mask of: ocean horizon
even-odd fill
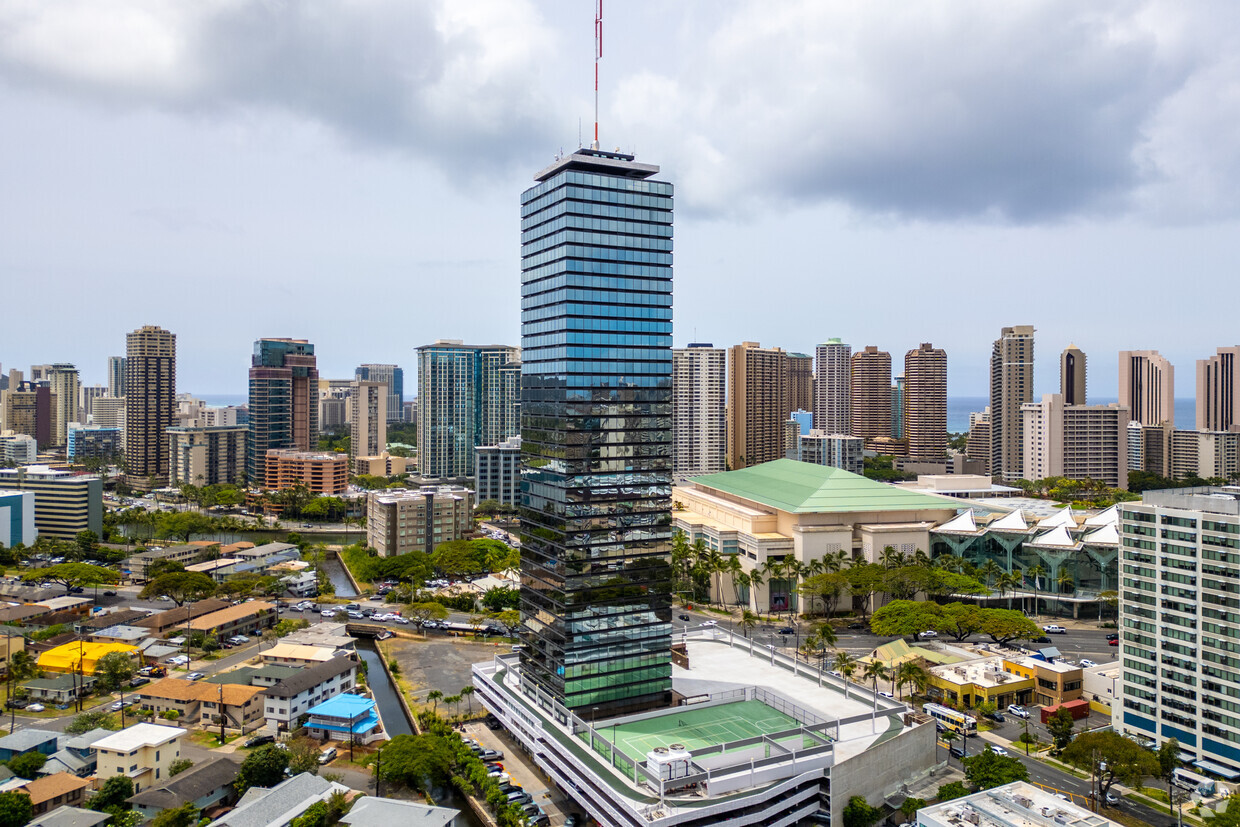
[[[951,433],[962,433],[968,431],[970,413],[982,411],[989,403],[989,396],[954,396],[947,399],[947,430]],[[1192,428],[1195,424],[1195,400],[1191,398],[1176,398],[1175,403],[1175,423],[1178,428]],[[202,394],[197,397],[212,406],[239,406],[248,404],[248,394]],[[1113,397],[1090,398],[1090,404],[1108,404],[1118,401]]]

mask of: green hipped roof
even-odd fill
[[[956,510],[963,506],[960,500],[917,492],[872,480],[841,469],[786,459],[780,459],[744,469],[692,478],[692,483],[745,498],[781,510],[793,513],[834,513],[939,509]]]

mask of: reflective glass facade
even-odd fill
[[[550,166],[522,196],[522,609],[523,627],[522,680],[540,686],[583,715],[669,705],[671,698],[671,608],[669,555],[671,532],[672,184],[649,179],[659,170],[623,155],[582,149]]]

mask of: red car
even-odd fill
[[[1108,645],[1111,646],[1118,646],[1119,644],[1119,640],[1117,639],[1112,639],[1108,641]]]

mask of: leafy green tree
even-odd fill
[[[32,802],[30,796],[24,792],[6,792],[0,794],[0,827],[23,827],[31,821],[34,815]]]
[[[1066,746],[1061,756],[1064,761],[1088,772],[1096,757],[1099,766],[1094,767],[1099,784],[1099,793],[1105,798],[1116,779],[1129,786],[1138,786],[1145,777],[1159,775],[1161,767],[1157,756],[1128,738],[1111,731],[1082,732]]]
[[[1167,784],[1169,801],[1172,797],[1174,776],[1175,770],[1180,767],[1178,739],[1170,738],[1162,743],[1157,752],[1157,758],[1159,765],[1158,777]],[[1240,814],[1240,808],[1237,809]]]
[[[401,783],[413,790],[424,792],[448,782],[451,777],[454,760],[453,752],[447,740],[437,736],[424,734],[420,735],[398,735],[384,746],[382,765],[380,771],[382,780]]]
[[[913,797],[908,797],[901,804],[898,811],[905,817],[906,821],[911,821],[915,816],[918,810],[925,807],[927,803],[924,799]]]
[[[193,827],[197,824],[199,810],[191,801],[179,807],[164,810],[157,814],[151,823],[151,827]]]
[[[96,549],[100,540],[97,534],[89,529],[78,532],[75,536],[74,542],[80,555],[85,556],[90,556]]]
[[[105,781],[99,791],[88,803],[89,808],[98,812],[113,812],[121,810],[129,810],[130,806],[127,800],[134,795],[133,782],[128,777],[121,775],[115,775]]]
[[[290,827],[328,827],[335,822],[330,821],[330,814],[327,802],[317,801],[305,810],[303,814],[290,822]]]
[[[481,599],[483,605],[488,611],[496,612],[506,609],[518,609],[520,604],[519,589],[507,587],[497,587],[486,590]]]
[[[294,738],[286,744],[289,757],[289,769],[295,774],[306,772],[317,773],[319,765],[318,761],[321,751],[318,742],[306,737]]]
[[[1055,748],[1061,751],[1069,744],[1073,737],[1075,721],[1069,711],[1061,707],[1050,718],[1047,723],[1047,728],[1051,735]]]
[[[136,674],[137,668],[133,659],[123,652],[110,652],[100,657],[96,665],[95,674],[101,687],[107,691],[113,691],[131,679]]]
[[[29,572],[21,577],[25,581],[52,582],[63,586],[67,595],[74,588],[119,582],[119,575],[108,568],[91,564],[78,562],[67,562]]]
[[[95,710],[81,713],[72,720],[65,730],[69,734],[83,734],[97,728],[113,730],[120,729],[115,716],[104,710]]]
[[[273,744],[260,747],[248,755],[243,762],[237,778],[234,783],[238,793],[242,794],[251,787],[271,787],[283,780],[285,769],[289,766],[290,758],[288,753]]]
[[[942,624],[942,607],[935,603],[909,600],[894,600],[875,611],[870,623],[872,633],[881,636],[914,636],[923,631],[935,628]]]
[[[1029,781],[1028,770],[1020,760],[1012,756],[1001,756],[989,749],[976,755],[967,757],[962,760],[968,780],[980,790],[989,789],[1017,781]]]
[[[189,769],[194,766],[194,762],[186,758],[178,758],[169,765],[169,776],[173,777]]]
[[[164,558],[155,560],[151,562],[147,569],[148,577],[152,579],[156,578],[160,575],[186,571],[185,566],[182,562]]]
[[[7,764],[8,768],[16,775],[27,780],[32,780],[36,778],[39,770],[47,763],[47,756],[41,753],[32,751],[14,756]]]
[[[993,643],[1005,644],[1018,639],[1029,639],[1041,635],[1041,631],[1035,623],[1020,611],[1009,609],[990,608],[986,610],[979,632],[988,635]]]
[[[210,533],[214,527],[211,519],[203,514],[190,511],[178,511],[160,515],[158,519],[158,533],[160,537],[171,537],[178,538],[187,544],[193,535]]]
[[[198,572],[176,572],[159,576],[147,583],[139,594],[140,598],[147,599],[163,596],[170,598],[179,608],[187,602],[202,600],[216,593],[216,583],[208,576]]]
[[[937,797],[940,802],[944,802],[963,797],[969,794],[964,784],[959,781],[953,781],[942,785],[938,788]]]
[[[842,814],[844,827],[870,827],[882,817],[882,810],[869,805],[865,798],[861,796],[852,796],[845,807]]]

